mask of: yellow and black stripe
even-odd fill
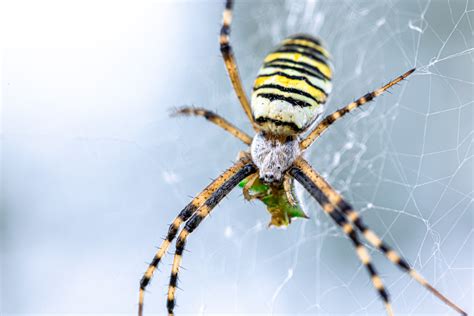
[[[158,265],[167,251],[170,245],[176,236],[180,226],[187,221],[204,204],[208,201],[212,200],[217,191],[222,191],[222,187],[226,187],[227,183],[233,179],[236,175],[241,173],[244,169],[246,170],[249,159],[244,157],[224,172],[210,184],[187,205],[172,222],[170,226],[166,237],[149,265],[140,282],[138,311],[139,316],[142,316],[143,312],[143,303],[145,290],[151,279]]]
[[[277,49],[266,57],[254,83],[251,106],[254,117],[262,129],[278,134],[294,134],[302,131],[315,120],[321,112],[331,90],[331,80],[332,72],[329,60],[329,54],[322,46],[319,40],[308,35],[295,35],[283,41]]]
[[[223,198],[235,187],[243,180],[258,170],[253,163],[248,163],[243,165],[229,178],[225,182],[221,183],[220,187],[208,198],[195,214],[191,216],[180,233],[177,239],[175,252],[170,279],[167,298],[167,307],[169,315],[173,315],[175,304],[175,295],[177,284],[180,265],[187,238],[198,226],[202,221]]]

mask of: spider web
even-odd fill
[[[382,97],[333,127],[310,151],[309,160],[363,215],[364,219],[438,288],[466,308],[472,310],[472,192],[473,44],[472,12],[467,1],[373,2],[301,2],[287,1],[285,5],[287,17],[275,10],[258,17],[262,21],[267,14],[280,23],[270,24],[268,28],[262,28],[255,41],[270,37],[274,44],[287,34],[302,32],[321,35],[332,53],[335,66],[334,89],[327,114],[414,66],[419,69],[414,76]],[[284,261],[271,298],[265,298],[270,310],[318,314],[380,314],[382,309],[362,265],[358,263],[347,239],[306,195],[299,192],[308,209],[314,209],[312,223],[302,223],[290,246],[266,260],[272,267]],[[395,269],[379,255],[374,255],[376,264],[392,295],[396,312],[410,315],[448,313],[445,306],[417,284]]]
[[[150,2],[69,2],[44,1],[33,6],[28,14],[11,2],[3,21],[13,35],[7,36],[2,66],[2,257],[2,314],[108,314],[135,313],[138,282],[157,243],[178,211],[227,166],[244,146],[220,130],[198,119],[168,119],[167,108],[187,104],[211,108],[250,133],[250,129],[228,81],[216,43],[222,6],[221,1],[192,3]],[[362,214],[365,221],[446,296],[472,314],[473,310],[473,163],[473,2],[466,1],[288,1],[236,2],[231,38],[245,85],[248,89],[263,58],[283,37],[300,32],[321,36],[334,59],[334,88],[325,113],[333,111],[413,67],[419,68],[416,73],[386,94],[336,123],[308,151],[307,160]],[[299,187],[297,193],[311,219],[295,221],[286,230],[266,228],[269,217],[261,203],[245,203],[238,189],[229,195],[189,239],[180,277],[177,314],[236,314],[381,315],[385,311],[348,239]],[[373,260],[391,294],[396,315],[439,315],[455,313],[370,248]],[[145,299],[146,314],[163,314],[171,256],[167,256]]]
[[[286,35],[302,32],[320,35],[326,42],[335,63],[334,90],[327,109],[328,113],[375,88],[414,66],[419,69],[415,75],[373,103],[333,126],[321,140],[311,148],[308,159],[361,213],[370,226],[405,257],[441,291],[468,309],[472,309],[472,88],[473,84],[472,63],[472,26],[469,19],[472,14],[466,1],[440,3],[430,1],[410,2],[299,2],[289,1],[280,6],[260,5],[249,10],[240,7],[241,12],[253,11],[250,17],[242,18],[237,5],[234,42],[247,44],[236,48],[243,74],[253,73],[264,55]],[[236,312],[335,314],[382,314],[383,309],[364,269],[358,261],[350,244],[333,222],[300,190],[300,195],[312,217],[312,221],[295,224],[283,233],[266,231],[266,218],[259,217],[258,222],[249,229],[231,219],[224,230],[224,235],[234,243],[239,256],[229,258],[227,251],[219,250],[208,258],[209,266],[205,278],[200,281],[207,285],[200,299],[204,311],[222,311],[232,301]],[[392,295],[396,312],[411,315],[449,313],[448,308],[379,255],[374,255],[375,263]],[[220,294],[230,295],[226,289],[232,289],[233,301]],[[219,296],[212,304],[207,299],[214,296],[207,291]],[[216,279],[226,283],[214,289]],[[254,78],[243,75],[249,85]],[[242,209],[233,213],[241,218]],[[239,27],[238,18],[245,19]]]

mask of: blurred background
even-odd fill
[[[1,308],[1,315],[136,314],[138,282],[176,214],[245,148],[239,141],[200,118],[169,118],[169,108],[184,105],[202,106],[216,111],[249,133],[251,129],[232,89],[217,47],[223,1],[18,1],[4,1],[0,7],[3,49],[1,75]],[[395,1],[236,1],[231,39],[247,92],[265,55],[286,36],[299,32],[321,36],[334,59],[334,89],[325,113],[331,112],[415,66],[418,72],[383,96],[337,123],[308,151],[308,160],[362,213],[366,222],[395,248],[438,289],[472,314],[473,310],[473,57],[473,3],[467,0]],[[177,314],[382,315],[385,311],[349,241],[300,187],[298,193],[311,219],[294,221],[286,230],[266,228],[269,218],[262,204],[244,202],[240,189],[234,190],[198,229],[187,243],[177,296]],[[392,296],[395,315],[452,315],[456,314],[374,251],[374,261]],[[145,296],[145,315],[164,314],[171,259],[168,254]]]

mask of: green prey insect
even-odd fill
[[[267,184],[257,177],[253,176],[252,175],[239,183],[239,187],[244,188],[244,195],[247,200],[257,199],[264,203],[268,211],[271,215],[271,219],[268,226],[284,227],[288,226],[293,218],[302,218],[309,219],[308,215],[301,208],[297,199],[295,198],[293,189],[287,190],[283,187],[279,186],[272,186]]]

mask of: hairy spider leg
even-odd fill
[[[231,167],[222,173],[218,178],[213,181],[187,205],[172,222],[170,226],[166,237],[149,265],[140,282],[139,296],[138,315],[143,316],[143,303],[145,290],[151,279],[155,270],[163,257],[166,253],[171,243],[177,235],[180,226],[190,218],[204,203],[213,198],[214,194],[231,179],[242,170],[249,161],[248,158],[242,158]]]
[[[316,185],[311,176],[311,170],[295,166],[290,169],[290,173],[297,181],[301,183],[306,190],[313,196],[322,207],[325,213],[328,214],[351,240],[355,248],[358,258],[366,268],[371,278],[372,284],[379,294],[384,303],[388,315],[393,316],[393,312],[391,306],[388,292],[385,288],[382,281],[375,268],[371,262],[371,258],[365,246],[360,241],[357,233],[351,224],[340,211],[336,209],[334,205],[330,203],[329,199],[323,191]]]
[[[187,237],[195,230],[202,221],[225,196],[244,179],[258,170],[253,163],[249,163],[242,166],[231,177],[221,184],[221,186],[214,192],[210,198],[206,200],[196,213],[187,221],[184,227],[181,231],[176,241],[176,248],[172,266],[167,298],[167,307],[169,315],[173,315],[173,311],[175,306],[175,294],[178,278],[178,274]]]
[[[171,114],[171,116],[201,116],[213,123],[222,128],[246,144],[250,145],[253,139],[247,134],[222,117],[215,113],[211,111],[207,110],[203,108],[187,107],[182,107],[174,110]]]
[[[361,106],[366,103],[372,101],[376,97],[382,94],[389,89],[389,88],[403,80],[413,73],[417,69],[414,68],[399,76],[382,87],[371,92],[366,94],[355,101],[351,102],[346,106],[325,117],[308,135],[305,139],[301,141],[300,146],[301,150],[308,148],[320,135],[336,121],[352,110]]]
[[[248,98],[245,93],[239,73],[235,57],[234,56],[232,48],[229,41],[230,27],[232,20],[232,12],[233,0],[227,0],[225,6],[223,13],[222,26],[219,39],[220,46],[220,50],[222,54],[226,68],[235,92],[244,110],[254,129],[254,130],[258,130],[258,126],[254,122],[253,116]]]
[[[352,206],[343,199],[341,195],[334,190],[317,172],[312,169],[308,162],[301,158],[298,158],[294,164],[295,167],[300,169],[311,181],[327,198],[331,204],[341,212],[343,212],[344,215],[349,222],[353,223],[356,228],[361,231],[366,240],[374,247],[383,253],[386,258],[395,265],[408,274],[416,281],[426,288],[438,298],[457,312],[462,315],[468,315],[463,310],[443,295],[430,284],[414,269],[394,250],[390,247],[379,237],[365,225],[357,211],[354,210]]]

